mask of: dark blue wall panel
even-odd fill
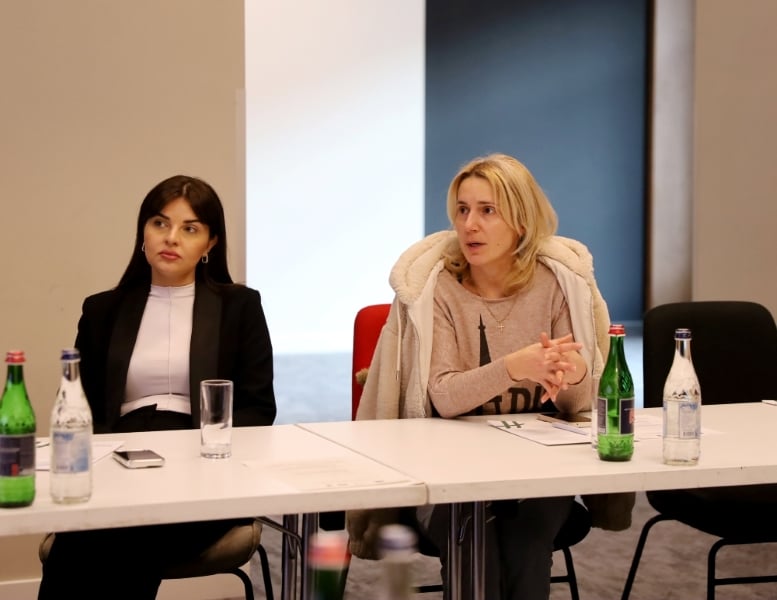
[[[649,0],[427,0],[425,229],[429,232],[449,228],[444,202],[448,184],[459,167],[473,157],[492,152],[510,153],[529,167],[559,213],[559,234],[579,239],[589,247],[594,256],[597,280],[614,320],[640,320],[643,312],[644,216],[646,169],[646,100]]]

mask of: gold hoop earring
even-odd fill
[[[209,258],[208,254],[201,256],[201,262],[204,264],[208,264],[209,260]]]

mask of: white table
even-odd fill
[[[426,503],[426,488],[421,482],[292,424],[267,427],[235,428],[233,432],[233,456],[227,459],[207,459],[199,457],[199,430],[147,432],[98,436],[102,439],[124,440],[124,448],[150,448],[165,456],[166,464],[162,468],[126,469],[108,456],[95,464],[92,498],[86,503],[58,506],[49,497],[49,472],[37,471],[35,502],[29,507],[0,510],[0,536],[181,522],[281,514],[315,514],[322,511],[416,505]],[[284,598],[295,594],[286,590]]]
[[[435,419],[387,420],[306,424],[302,427],[427,483],[429,504],[479,502],[490,500],[616,492],[769,483],[777,482],[777,407],[758,403],[709,406],[703,408],[703,428],[710,431],[702,441],[702,454],[698,465],[690,467],[667,466],[662,463],[660,438],[636,442],[633,460],[626,462],[600,461],[590,445],[546,446],[503,432],[486,424],[487,416],[453,420]],[[482,599],[482,545],[476,542],[473,564],[473,578]],[[510,415],[511,420],[534,419],[534,414]],[[452,562],[457,560],[457,546],[451,542]],[[660,409],[642,409],[649,414],[660,415]],[[457,589],[452,589],[452,600],[457,600]],[[505,461],[505,456],[515,456],[513,461]]]

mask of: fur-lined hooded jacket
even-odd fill
[[[431,417],[433,413],[427,391],[432,348],[434,294],[438,274],[444,268],[443,255],[458,244],[455,231],[443,231],[428,236],[405,251],[392,269],[389,281],[396,294],[386,324],[382,329],[366,380],[356,419],[386,419]],[[609,344],[608,332],[609,320],[607,306],[596,285],[593,273],[593,259],[587,248],[580,242],[555,235],[543,242],[537,258],[555,274],[569,307],[574,339],[584,345],[580,352],[595,382],[599,381]],[[349,511],[347,517],[351,553],[363,558],[375,558],[374,547],[379,526],[396,520],[396,511],[382,509]],[[629,527],[634,494],[628,494],[630,502],[620,494],[609,494],[586,500],[595,526],[617,530]],[[603,496],[608,498],[604,514],[596,510]],[[621,498],[616,509],[612,501],[615,496]]]

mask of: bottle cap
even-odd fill
[[[609,330],[609,335],[625,335],[625,326],[622,324],[615,323],[610,325]]]
[[[677,328],[674,335],[675,339],[691,339],[691,330],[687,328]]]
[[[396,552],[400,551],[415,552],[417,541],[417,535],[411,528],[404,525],[396,524],[382,526],[379,531],[379,547],[381,555],[390,552]]]
[[[346,532],[330,531],[321,531],[311,536],[309,551],[309,561],[310,565],[317,568],[332,569],[341,569],[348,564],[350,554],[348,550],[348,538]]]
[[[24,351],[20,350],[8,350],[6,356],[6,363],[11,364],[20,364],[25,362],[25,358]]]
[[[80,360],[80,353],[78,349],[74,348],[66,348],[61,351],[61,360]]]

